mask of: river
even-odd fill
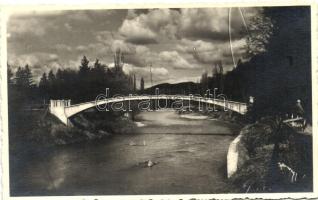
[[[32,158],[25,159],[14,171],[11,181],[11,194],[15,196],[24,195],[88,195],[147,194],[185,194],[222,193],[227,184],[226,175],[226,155],[230,143],[234,138],[233,134],[237,133],[240,128],[236,125],[208,118],[202,115],[194,114],[179,115],[172,111],[145,112],[139,113],[136,117],[137,128],[133,130],[134,134],[117,135],[103,140],[55,147],[45,151],[40,155],[36,155]],[[149,159],[157,164],[149,168],[143,163]]]

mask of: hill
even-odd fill
[[[143,94],[155,94],[155,91],[157,87],[159,90],[159,94],[192,94],[199,93],[199,91],[200,87],[198,83],[190,82],[182,82],[180,83],[172,84],[168,83],[164,83],[153,86],[144,90]]]

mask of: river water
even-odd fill
[[[136,134],[119,135],[99,141],[93,141],[79,144],[54,147],[41,155],[36,155],[32,158],[26,159],[13,176],[11,183],[11,195],[93,195],[140,194],[185,194],[222,193],[227,184],[226,175],[226,155],[230,143],[239,129],[236,125],[212,119],[196,114],[179,115],[171,110],[152,112],[142,112],[136,116],[137,129],[131,131]],[[144,163],[149,160],[157,164],[149,167]]]

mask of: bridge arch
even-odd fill
[[[218,99],[199,97],[194,96],[190,95],[189,96],[181,95],[150,95],[146,96],[132,96],[120,97],[108,98],[103,100],[86,102],[72,105],[70,104],[70,100],[50,100],[50,113],[51,113],[61,120],[64,124],[69,125],[69,118],[83,111],[96,106],[106,104],[120,102],[131,101],[154,100],[182,100],[199,102],[214,105],[225,107],[227,109],[238,113],[242,115],[246,113],[247,109],[247,104],[245,103],[230,101],[223,99]]]

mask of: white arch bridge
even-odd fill
[[[99,105],[114,103],[129,101],[166,100],[176,100],[180,101],[182,100],[191,102],[192,101],[213,105],[224,107],[225,109],[233,111],[243,115],[247,112],[247,104],[245,103],[237,102],[233,101],[229,101],[225,99],[216,99],[210,98],[200,97],[189,95],[190,96],[180,95],[158,95],[136,96],[131,96],[121,97],[106,98],[102,100],[94,101],[71,105],[71,100],[51,100],[49,109],[51,114],[55,115],[59,119],[65,124],[68,125],[70,124],[69,118],[81,112],[90,108],[95,107]]]

